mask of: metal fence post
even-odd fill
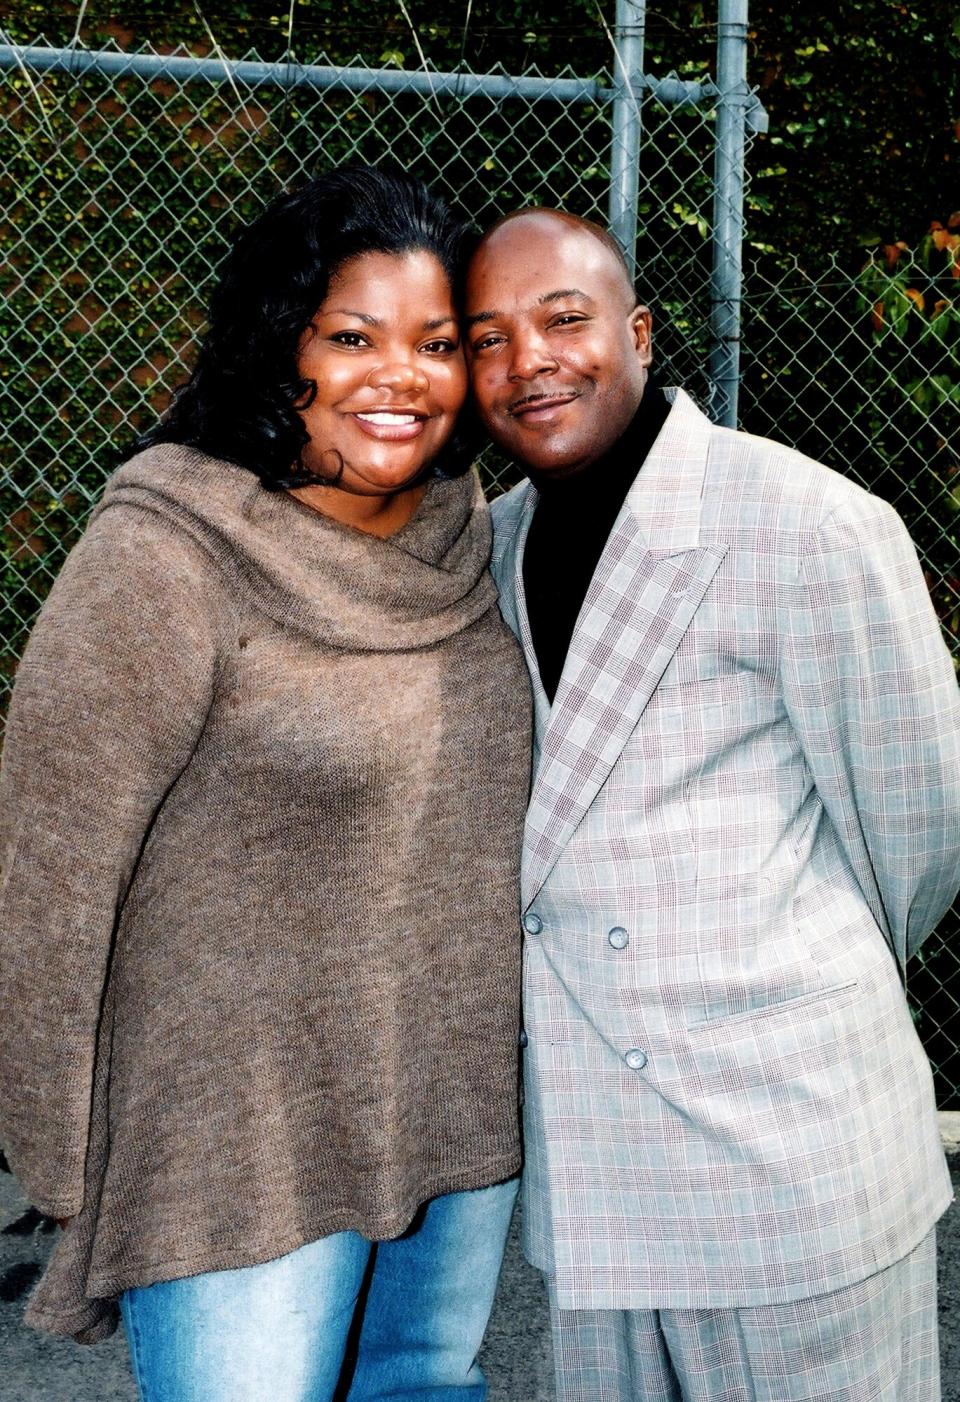
[[[632,277],[635,266],[641,125],[640,90],[632,84],[643,72],[646,0],[617,0],[614,36],[615,48],[613,77],[617,90],[613,103],[608,225],[610,230],[624,249]]]
[[[710,416],[718,423],[736,428],[739,380],[745,141],[745,124],[750,97],[746,79],[748,0],[719,0],[717,59],[718,102],[713,217],[713,256],[711,284]]]

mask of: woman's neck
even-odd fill
[[[409,488],[387,495],[364,495],[347,491],[335,485],[315,484],[289,489],[291,495],[307,507],[341,523],[381,538],[389,537],[407,524],[419,506],[426,489],[426,484],[421,482]]]

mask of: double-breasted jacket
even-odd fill
[[[533,1262],[554,1275],[558,1303],[565,1308],[720,1307],[802,1299],[864,1278],[909,1252],[950,1201],[928,1065],[903,995],[905,961],[945,911],[960,881],[960,697],[914,548],[895,511],[848,480],[781,445],[711,425],[682,391],[671,391],[672,409],[617,518],[581,609],[553,706],[540,686],[524,603],[521,561],[537,493],[528,482],[494,503],[494,568],[504,615],[524,646],[535,691],[536,750],[522,861],[525,989],[525,1246]]]

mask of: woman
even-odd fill
[[[454,299],[464,229],[418,181],[357,167],[335,171],[275,203],[241,238],[226,263],[195,372],[146,447],[116,473],[44,608],[18,675],[2,772],[4,887],[0,960],[0,1113],[7,1156],[33,1202],[67,1227],[27,1313],[35,1325],[92,1343],[113,1330],[119,1305],[144,1398],[295,1402],[333,1396],[350,1331],[359,1344],[349,1398],[481,1399],[486,1387],[474,1360],[492,1300],[517,1174],[518,839],[528,782],[528,692],[522,663],[498,613],[488,572],[489,516],[454,429],[466,387]]]

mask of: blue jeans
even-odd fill
[[[393,1240],[373,1244],[352,1231],[330,1235],[262,1265],[214,1272],[125,1291],[119,1302],[142,1402],[331,1402],[335,1395],[349,1402],[367,1402],[388,1397],[396,1402],[483,1402],[488,1388],[476,1360],[491,1309],[518,1182],[514,1179],[486,1189],[445,1195],[429,1202],[408,1234]]]

